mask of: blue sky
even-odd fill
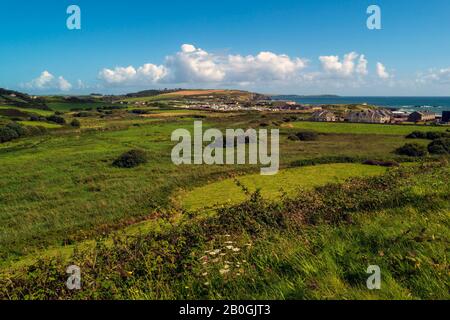
[[[106,1],[62,0],[10,1],[0,0],[0,86],[35,93],[55,93],[126,92],[150,88],[178,87],[189,88],[237,88],[269,93],[365,95],[450,95],[450,0],[377,0],[315,1],[287,0],[167,1]],[[66,8],[74,3],[81,8],[82,30],[68,30],[66,26]],[[380,6],[382,14],[382,30],[368,30],[366,9],[372,3]]]

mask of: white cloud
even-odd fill
[[[190,44],[185,44],[181,46],[181,51],[172,56],[168,56],[166,59],[166,66],[169,71],[168,76],[165,80],[172,83],[199,82],[219,82],[224,80],[226,74],[224,70],[224,66],[219,62],[220,58]]]
[[[28,84],[31,86],[39,89],[43,89],[46,87],[53,81],[54,77],[52,74],[47,71],[43,71],[39,77],[33,80]]]
[[[71,83],[67,81],[64,77],[60,76],[59,78],[58,76],[58,88],[62,91],[70,91],[72,87]]]
[[[319,59],[322,65],[323,70],[327,73],[342,77],[348,77],[354,74],[355,70],[355,61],[359,56],[356,52],[351,52],[343,56],[342,62],[339,56],[320,56]],[[362,60],[360,59],[357,69],[359,70],[357,72],[366,71],[365,66],[368,63],[362,55]]]
[[[383,63],[377,62],[376,67],[376,72],[379,78],[385,80],[390,78],[391,76],[387,70],[386,71],[386,67],[382,64]]]
[[[306,59],[296,58],[291,59],[289,56],[283,54],[279,55],[271,52],[262,52],[255,56],[250,55],[248,56],[232,55],[228,56],[227,62],[224,67],[227,74],[227,80],[233,82],[249,81],[252,82],[259,81],[282,80],[286,80],[291,79],[299,75],[299,72],[306,67],[307,63]]]
[[[283,54],[279,55],[271,52],[261,52],[255,56],[251,55],[246,56],[236,55],[216,55],[190,44],[183,44],[179,53],[166,57],[164,65],[157,66],[153,64],[146,64],[136,69],[132,66],[126,67],[117,67],[113,69],[103,69],[98,76],[107,84],[121,84],[130,85],[150,83],[251,83],[262,81],[284,80],[294,78],[306,65],[306,59],[292,58]]]
[[[450,68],[443,68],[439,69],[432,69],[425,73],[423,73],[419,74],[417,81],[418,82],[422,84],[430,83],[439,84],[450,84]]]
[[[215,53],[209,52],[192,44],[183,44],[178,52],[167,56],[162,64],[147,63],[139,67],[135,66],[108,68],[103,69],[97,74],[103,85],[115,87],[126,86],[144,86],[154,84],[162,84],[183,86],[234,87],[239,86],[249,88],[270,88],[290,86],[295,88],[302,87],[330,88],[334,87],[343,88],[358,88],[367,85],[366,80],[369,76],[369,62],[365,55],[354,52],[350,52],[341,57],[337,55],[319,56],[320,65],[310,66],[308,59],[266,51],[248,55]],[[373,78],[391,79],[392,77],[380,62],[376,74],[374,72]]]
[[[111,85],[119,84],[132,85],[136,85],[143,84],[141,85],[156,83],[165,76],[167,72],[164,66],[158,66],[151,64],[146,64],[136,69],[132,66],[124,67],[115,67],[114,69],[110,69],[106,68],[100,71],[99,76],[100,79]]]
[[[368,74],[367,65],[368,67],[368,61],[365,57],[365,55],[360,55],[357,67],[356,68],[356,73],[357,73],[364,76]]]
[[[56,77],[48,71],[46,70],[40,74],[40,76],[27,83],[23,84],[22,86],[29,89],[36,89],[40,90],[51,89],[56,89],[62,91],[70,91],[73,85],[62,76]]]

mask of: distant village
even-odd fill
[[[247,102],[231,100],[223,102],[211,101],[189,101],[183,100],[176,107],[188,109],[222,111],[259,111],[312,113],[310,120],[320,122],[341,122],[364,123],[392,124],[401,123],[450,123],[450,111],[444,111],[442,115],[437,114],[429,111],[416,111],[412,112],[391,110],[387,109],[370,107],[366,105],[361,105],[362,109],[352,110],[351,105],[347,110],[343,111],[335,106],[330,106],[324,105],[320,106],[308,105],[302,105],[292,101],[283,101],[263,100]],[[136,105],[145,105],[147,102],[135,102]]]
[[[321,110],[313,113],[311,120],[322,122],[341,122],[364,123],[391,124],[407,122],[410,123],[448,123],[450,120],[450,112],[445,111],[442,116],[436,114],[432,112],[424,111],[416,111],[412,112],[400,111],[392,111],[384,109],[367,109],[369,110],[353,111],[346,112],[342,115],[336,115],[333,111],[327,110]]]

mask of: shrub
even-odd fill
[[[137,149],[133,149],[133,150],[128,151],[119,156],[113,163],[113,166],[120,168],[133,168],[138,166],[141,164],[147,163],[147,156],[145,152],[141,150]]]
[[[80,121],[77,119],[73,119],[70,124],[73,128],[74,127],[79,128],[81,125]]]
[[[27,137],[28,136],[35,136],[39,135],[44,134],[48,131],[47,130],[45,127],[39,126],[28,126],[26,127],[25,128]]]
[[[81,112],[74,114],[74,117],[87,117],[95,115],[91,112],[81,111],[83,112]]]
[[[137,114],[147,114],[151,113],[150,110],[136,109],[132,110],[131,109],[130,113]]]
[[[427,138],[427,134],[425,132],[415,131],[405,137],[408,139],[425,139]]]
[[[389,167],[399,167],[400,165],[398,162],[394,161],[385,161],[371,160],[367,160],[363,162],[363,164],[368,165],[378,166]]]
[[[316,132],[308,131],[303,131],[305,132],[300,132],[296,133],[296,137],[297,136],[299,140],[304,141],[314,141],[318,139],[318,135]]]
[[[16,132],[19,137],[24,136],[26,132],[25,131],[24,127],[17,123],[13,122],[8,124],[7,123],[6,127]]]
[[[0,128],[0,141],[1,143],[6,142],[19,138],[19,136],[17,132],[6,126]]]
[[[424,132],[416,131],[406,136],[406,138],[411,139],[422,139],[435,140],[437,139],[449,137],[449,134],[446,132]]]
[[[432,154],[450,154],[450,138],[440,138],[442,139],[437,139],[431,142],[428,146],[428,151]]]
[[[396,153],[400,155],[404,155],[412,157],[421,157],[426,155],[427,154],[427,150],[425,146],[414,143],[408,143],[401,147],[396,150]]]
[[[299,137],[295,134],[290,134],[288,137],[288,139],[292,141],[296,141],[300,140]]]
[[[64,124],[66,123],[65,119],[62,117],[55,114],[55,115],[50,116],[46,118],[47,121],[52,122],[63,125]]]
[[[444,134],[440,132],[427,132],[426,134],[426,138],[430,140],[435,140],[443,137]]]

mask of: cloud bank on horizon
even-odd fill
[[[362,83],[365,77],[369,75],[368,62],[365,55],[354,52],[347,53],[342,59],[338,56],[319,56],[320,67],[318,71],[307,70],[311,60],[301,57],[290,57],[284,54],[279,54],[267,51],[263,51],[253,55],[244,56],[237,54],[221,55],[208,52],[191,44],[183,44],[180,51],[173,55],[167,56],[163,65],[148,63],[138,67],[131,66],[123,67],[105,68],[100,71],[98,77],[105,86],[131,86],[165,84],[191,84],[219,86],[223,85],[232,86],[246,86],[272,82],[305,84],[306,83],[327,84],[328,80],[334,80],[339,79],[351,85]],[[390,76],[384,65],[378,62],[376,76],[382,80],[388,80]]]
[[[62,76],[55,76],[45,69],[37,78],[20,85],[24,89],[69,92],[73,90],[104,89],[148,88],[150,86],[184,86],[216,88],[228,87],[247,88],[254,86],[264,85],[269,91],[275,83],[278,87],[285,85],[312,86],[323,88],[324,92],[330,88],[361,87],[366,86],[375,82],[391,86],[402,86],[408,85],[401,81],[396,81],[393,70],[389,69],[381,62],[376,62],[372,72],[370,63],[365,54],[361,54],[352,51],[341,57],[337,55],[327,55],[319,56],[315,66],[310,59],[302,57],[293,57],[268,51],[263,51],[253,55],[227,54],[217,54],[209,52],[192,44],[183,44],[179,52],[166,56],[163,64],[146,63],[140,66],[124,66],[106,67],[97,72],[97,83],[87,85],[80,79],[74,85]],[[422,85],[430,83],[445,84],[450,84],[450,68],[445,69],[432,69],[425,72],[419,72],[411,84]]]

